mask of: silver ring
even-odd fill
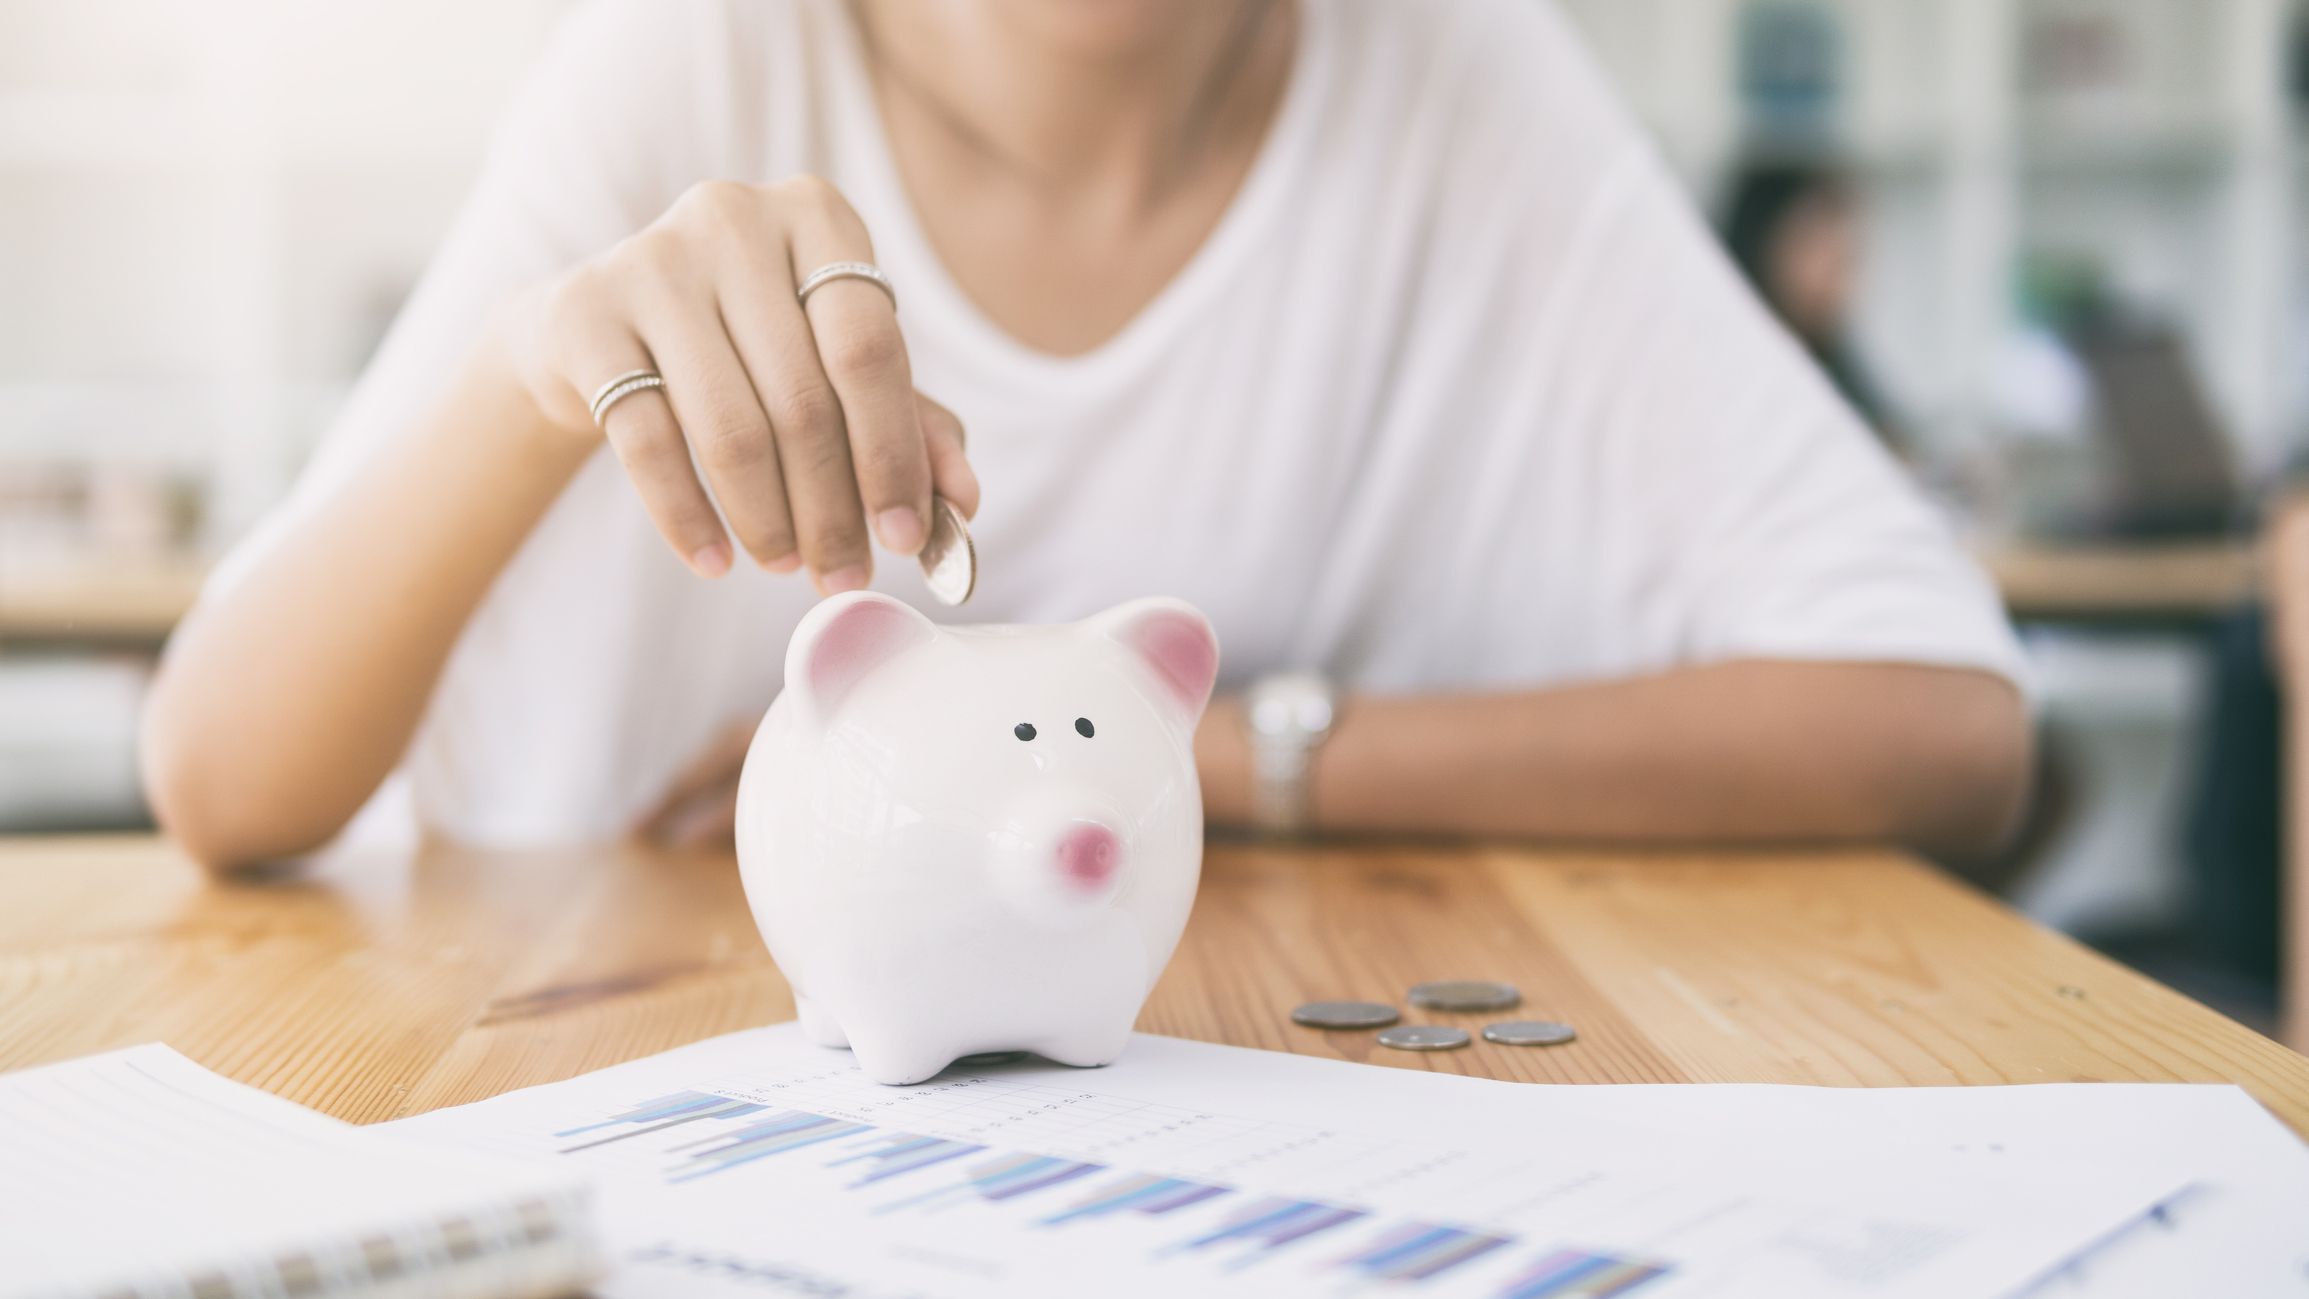
[[[644,390],[664,388],[666,382],[657,372],[647,369],[638,369],[623,373],[609,380],[599,387],[589,403],[590,414],[597,427],[603,426],[606,415],[613,406],[626,397]]]
[[[797,290],[797,300],[805,307],[810,294],[827,283],[846,278],[865,280],[878,286],[890,299],[894,310],[897,303],[894,287],[884,273],[873,264],[857,261],[840,261],[821,266],[806,276]]]

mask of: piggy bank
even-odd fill
[[[785,686],[752,740],[741,778],[735,834],[745,893],[769,949],[794,991],[802,1031],[821,1045],[850,1048],[861,1071],[885,1085],[923,1081],[962,1055],[1022,1048],[1067,1065],[1102,1066],[1122,1052],[1139,1009],[1182,933],[1199,879],[1203,822],[1191,740],[1215,679],[1218,646],[1206,618],[1182,601],[1146,598],[1066,626],[939,627],[905,604],[868,591],[828,598],[799,623],[786,656]]]

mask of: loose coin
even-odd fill
[[[975,587],[976,565],[974,546],[963,517],[957,508],[941,496],[933,496],[928,536],[918,556],[925,581],[932,595],[946,605],[961,605],[969,599]]]
[[[1547,1021],[1507,1021],[1487,1025],[1482,1031],[1483,1038],[1494,1043],[1516,1046],[1549,1046],[1569,1043],[1577,1037],[1574,1027],[1564,1023]]]
[[[1354,1001],[1323,1001],[1304,1004],[1297,1007],[1290,1013],[1293,1022],[1303,1026],[1328,1029],[1365,1029],[1382,1028],[1396,1023],[1400,1017],[1396,1008],[1384,1004]]]
[[[1423,1009],[1452,1012],[1488,1012],[1512,1008],[1521,1002],[1520,992],[1512,985],[1500,982],[1475,980],[1451,980],[1420,983],[1409,990],[1409,998],[1413,1005]]]
[[[1384,1046],[1402,1050],[1425,1051],[1454,1049],[1468,1045],[1472,1039],[1466,1030],[1449,1026],[1421,1025],[1408,1025],[1386,1029],[1377,1034],[1377,1041]]]

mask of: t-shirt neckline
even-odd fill
[[[1066,356],[1027,345],[988,317],[954,280],[924,232],[893,155],[865,60],[863,41],[847,4],[827,0],[834,45],[830,80],[836,113],[833,127],[851,143],[861,206],[871,209],[878,258],[892,274],[901,304],[901,325],[909,315],[937,319],[943,340],[968,351],[974,363],[1049,384],[1094,384],[1107,375],[1128,371],[1186,324],[1198,304],[1219,290],[1254,256],[1309,150],[1307,138],[1316,125],[1321,80],[1328,69],[1321,3],[1300,3],[1287,83],[1252,164],[1219,219],[1178,272],[1112,336],[1087,352]]]

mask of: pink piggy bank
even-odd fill
[[[940,627],[893,598],[862,591],[824,600],[797,627],[786,658],[785,685],[751,743],[739,789],[736,836],[745,893],[769,949],[794,990],[802,1029],[821,1045],[850,1048],[865,1074],[886,1085],[923,1081],[965,1054],[1022,1048],[1067,1065],[1103,1066],[1122,1052],[1139,1009],[1181,935],[1199,879],[1203,822],[1191,740],[1215,679],[1218,646],[1206,618],[1182,601],[1146,598],[1067,626]]]

